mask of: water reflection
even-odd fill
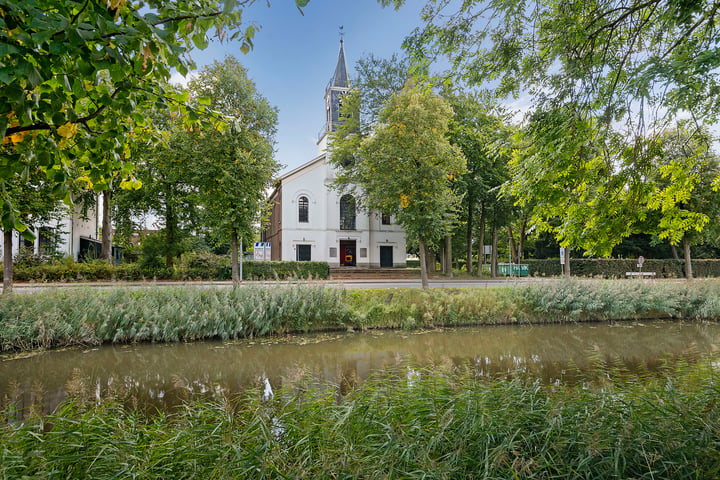
[[[338,397],[343,396],[375,371],[402,367],[407,372],[408,382],[416,382],[421,367],[470,368],[475,375],[485,377],[524,375],[539,379],[546,384],[579,382],[603,365],[630,372],[652,372],[661,367],[666,358],[690,358],[716,351],[720,341],[720,324],[653,322],[647,323],[482,327],[423,332],[382,332],[308,336],[224,344],[215,342],[189,344],[110,346],[93,349],[48,352],[28,357],[0,361],[0,394],[3,404],[13,401],[23,410],[40,401],[50,411],[69,394],[98,399],[111,396],[158,408],[166,408],[197,395],[212,396],[233,394],[253,386],[265,398],[272,398],[279,390],[310,378],[318,385],[336,384]]]

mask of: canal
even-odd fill
[[[464,368],[473,375],[491,378],[520,376],[536,379],[545,384],[573,384],[609,374],[653,374],[669,363],[694,360],[717,351],[720,344],[720,324],[656,321],[607,324],[584,324],[480,327],[411,332],[393,331],[350,332],[268,338],[230,343],[206,342],[187,344],[144,344],[71,349],[4,358],[0,363],[0,401],[5,405],[13,402],[19,409],[27,409],[34,404],[49,412],[69,395],[80,395],[91,400],[110,397],[163,409],[195,396],[232,395],[256,386],[260,395],[272,395],[284,388],[293,388],[300,382],[311,382],[319,388],[335,388],[339,397],[371,375],[388,370],[410,378],[426,368]]]

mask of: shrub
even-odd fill
[[[638,271],[636,259],[602,259],[572,258],[570,261],[571,275],[577,277],[625,278],[627,272],[634,272]],[[644,262],[642,272],[655,272],[657,278],[681,278],[685,276],[684,261],[671,259],[649,259]],[[522,262],[529,265],[529,276],[557,276],[561,274],[560,260],[556,258],[539,260],[529,259]],[[720,260],[711,259],[692,260],[693,272],[694,276],[699,278],[706,277],[720,277]]]

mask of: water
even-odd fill
[[[0,403],[13,401],[22,409],[39,402],[49,412],[70,393],[92,398],[103,398],[111,395],[152,407],[167,408],[195,395],[233,394],[254,386],[267,399],[283,387],[290,388],[300,380],[310,378],[319,385],[332,384],[340,397],[372,373],[386,369],[398,369],[412,379],[418,369],[430,366],[467,366],[478,376],[493,377],[521,374],[547,383],[575,383],[591,377],[607,366],[630,372],[654,372],[668,361],[695,358],[715,352],[720,344],[720,324],[667,322],[483,327],[418,332],[391,331],[284,337],[234,343],[208,342],[189,344],[147,344],[53,351],[0,361]]]

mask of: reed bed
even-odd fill
[[[189,403],[172,412],[160,412],[147,416],[113,402],[69,402],[52,416],[27,418],[23,423],[0,418],[0,478],[168,478],[179,479],[202,478],[458,478],[515,479],[519,478],[656,479],[720,478],[720,390],[717,365],[708,360],[698,365],[685,365],[658,377],[566,387],[546,387],[527,381],[482,381],[460,371],[424,370],[405,376],[387,372],[369,380],[338,401],[334,388],[315,390],[311,380],[263,401],[260,390],[247,392],[241,398]]]
[[[713,280],[686,282],[596,281],[545,281],[527,286],[424,290],[418,289],[346,290],[314,284],[295,286],[248,286],[237,289],[182,287],[161,287],[133,290],[118,288],[110,290],[78,289],[62,289],[29,295],[14,295],[0,299],[0,348],[1,352],[111,343],[192,341],[212,338],[225,340],[287,333],[326,330],[378,328],[429,328],[442,326],[630,320],[634,319],[671,318],[686,320],[717,320],[720,316],[720,281]]]

